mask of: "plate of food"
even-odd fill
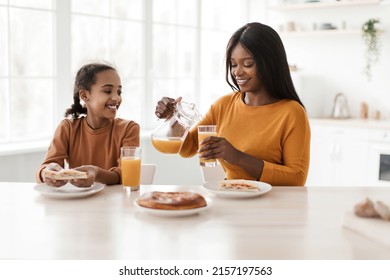
[[[134,201],[134,204],[139,211],[150,214],[161,216],[187,216],[197,214],[206,210],[210,208],[212,204],[212,200],[204,197],[198,193],[190,192],[164,192],[154,191],[142,194],[138,199]]]
[[[40,184],[35,186],[34,189],[44,196],[54,198],[79,198],[89,196],[94,194],[104,189],[104,184],[98,183],[95,182],[92,186],[84,188],[75,186],[70,183],[68,183],[61,187],[53,187],[46,184]]]
[[[203,185],[204,188],[220,197],[237,198],[243,198],[259,196],[264,194],[268,192],[272,189],[272,186],[267,183],[257,181],[245,180],[223,180],[219,181],[206,182]]]

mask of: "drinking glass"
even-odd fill
[[[141,167],[141,147],[121,147],[121,163],[122,183],[124,190],[129,191],[135,191],[139,190],[140,183]]]
[[[198,137],[199,149],[201,146],[201,142],[206,138],[210,136],[217,136],[217,126],[215,125],[199,125],[198,128]],[[215,159],[207,159],[200,158],[200,165],[202,166],[211,167],[215,167],[217,164],[217,160]]]

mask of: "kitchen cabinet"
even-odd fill
[[[335,169],[335,182],[341,186],[367,186],[369,174],[367,172],[368,155],[370,142],[369,143],[367,129],[357,129],[345,128],[344,133],[340,136],[337,163],[338,168]]]
[[[306,185],[309,186],[330,186],[334,185],[343,186],[364,186],[367,182],[367,173],[366,171],[368,159],[369,143],[369,135],[367,128],[360,128],[344,126],[340,125],[316,124],[311,123],[311,159],[308,179]]]
[[[308,178],[305,186],[381,186],[390,187],[390,120],[370,120],[348,119],[343,120],[329,119],[315,119],[310,119],[311,135],[311,157]]]
[[[321,127],[311,125],[311,139],[310,162],[309,173],[307,179],[306,186],[329,186],[335,184],[335,166],[334,161],[335,143],[333,138],[336,132],[332,130],[326,129],[321,129]],[[329,133],[333,134],[330,137]]]

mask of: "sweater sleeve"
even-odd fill
[[[310,159],[310,127],[307,118],[304,114],[300,114],[294,121],[290,122],[290,126],[288,129],[288,134],[283,143],[282,160],[282,164],[271,163],[264,160],[264,168],[260,180],[272,184],[270,185],[287,186],[304,186],[307,178]]]
[[[70,125],[67,120],[63,120],[58,126],[55,132],[52,140],[49,146],[43,162],[40,166],[36,172],[36,181],[39,183],[44,183],[41,176],[41,172],[48,164],[52,163],[56,163],[63,167],[64,167],[64,160],[68,158],[69,139],[70,129]]]
[[[126,126],[124,137],[122,141],[122,147],[125,146],[137,146],[137,148],[140,144],[140,125],[132,121]]]
[[[198,124],[191,128],[191,129],[186,137],[184,142],[181,148],[179,153],[182,157],[187,158],[194,156],[197,152],[198,148],[198,135],[197,128],[199,124]]]

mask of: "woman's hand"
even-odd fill
[[[243,169],[249,174],[258,180],[260,180],[263,171],[264,165],[264,160],[256,158],[238,150],[234,147],[224,138],[214,136],[210,136],[203,140],[201,144],[201,148],[199,150],[200,156],[205,159],[221,159],[229,163],[240,166]]]
[[[82,188],[89,187],[96,181],[96,177],[99,171],[99,169],[97,166],[89,165],[84,165],[73,169],[80,171],[88,173],[87,174],[87,178],[85,179],[75,179],[68,181],[72,184],[78,187]]]
[[[199,150],[200,157],[204,159],[221,159],[227,162],[234,164],[238,164],[239,161],[242,155],[242,153],[231,145],[225,138],[213,136],[211,136],[204,139],[201,144],[201,148]]]
[[[168,97],[164,97],[159,101],[158,101],[155,112],[155,114],[158,118],[169,119],[173,115],[176,104],[181,101],[182,97],[178,97],[176,100],[172,98]]]
[[[56,171],[60,171],[63,169],[59,164],[55,163],[51,163],[45,167],[42,171],[42,178],[45,183],[50,186],[55,187],[60,187],[66,184],[67,182],[67,180],[58,180],[46,177],[45,175],[45,171],[47,170]]]

